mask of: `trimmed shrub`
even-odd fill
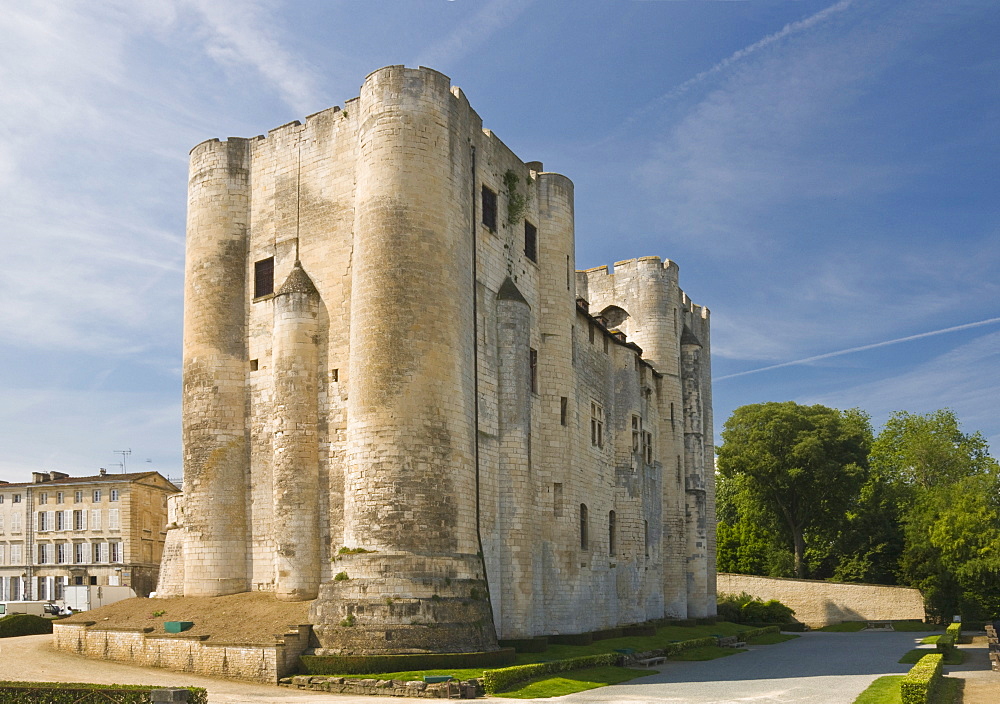
[[[597,641],[611,639],[620,638],[624,636],[624,629],[620,628],[612,628],[592,632],[591,635],[593,641]]]
[[[496,651],[472,653],[427,653],[403,655],[335,656],[300,656],[300,669],[305,673],[311,675],[339,675],[381,673],[422,670],[457,669],[504,666],[514,663],[516,654],[514,648],[509,647]]]
[[[913,668],[904,676],[900,686],[902,704],[925,704],[929,701],[941,679],[943,668],[943,654],[930,654],[921,658]]]
[[[959,643],[960,641],[963,628],[963,624],[960,622],[949,624],[946,629],[946,634],[951,635],[954,643]]]
[[[52,633],[52,620],[34,615],[17,613],[7,615],[0,619],[0,638]]]
[[[656,635],[656,627],[651,624],[639,624],[630,626],[624,628],[624,637],[651,637]]]
[[[519,653],[538,653],[545,652],[548,648],[549,642],[547,637],[536,637],[534,638],[500,640],[499,645],[503,648],[513,648]]]
[[[935,644],[936,648],[939,652],[946,653],[954,647],[955,641],[954,636],[948,633],[942,634],[944,635],[939,636]]]
[[[541,675],[594,667],[615,665],[622,656],[616,653],[610,653],[573,658],[543,663],[529,664],[484,671],[483,676],[484,687],[487,694],[494,694],[505,690],[515,683],[523,681]]]
[[[740,595],[726,594],[719,594],[717,602],[717,609],[720,618],[734,623],[747,624],[776,624],[794,623],[794,610],[776,600],[770,600],[766,602],[743,591]]]
[[[151,690],[163,688],[146,685],[106,685],[86,683],[74,683],[10,682],[0,681],[0,699],[6,704],[148,704],[151,698]],[[190,693],[188,700],[190,704],[207,704],[207,689],[195,687],[180,687],[176,689],[187,689]]]
[[[591,645],[593,641],[593,634],[589,632],[577,634],[564,634],[547,636],[551,644],[562,645],[582,646]]]
[[[778,625],[770,625],[744,630],[737,634],[741,640],[747,640],[768,633],[779,633],[782,629],[782,627]]]

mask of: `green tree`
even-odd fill
[[[871,442],[871,428],[868,416],[859,410],[840,411],[820,405],[806,406],[790,402],[769,402],[738,407],[726,423],[722,432],[723,443],[718,452],[718,470],[724,479],[741,478],[754,502],[772,516],[781,527],[792,550],[794,573],[801,578],[807,576],[806,553],[808,536],[822,536],[828,541],[835,536],[847,513],[856,503],[858,492],[867,477],[867,457]]]
[[[891,482],[898,504],[905,536],[900,565],[902,580],[921,589],[930,612],[943,621],[959,613],[970,620],[1000,615],[1000,466],[989,453],[988,445],[980,433],[964,434],[952,410],[944,409],[924,415],[901,411],[892,415],[873,445],[871,459],[873,470]]]

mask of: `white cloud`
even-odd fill
[[[464,21],[443,39],[424,50],[417,61],[419,65],[447,70],[468,54],[477,50],[496,33],[513,23],[531,4],[531,0],[493,0],[486,4],[474,15]]]

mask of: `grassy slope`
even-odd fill
[[[521,699],[555,697],[604,686],[615,684],[654,673],[652,671],[609,666],[565,672],[557,675],[546,675],[517,684],[515,689],[493,695],[497,697]]]

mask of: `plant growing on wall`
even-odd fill
[[[526,187],[523,194],[518,190],[520,179],[513,170],[508,169],[504,174],[503,179],[508,198],[507,221],[508,225],[514,225],[525,215],[530,197],[530,190]],[[533,180],[529,178],[526,179],[526,186],[530,186]]]

